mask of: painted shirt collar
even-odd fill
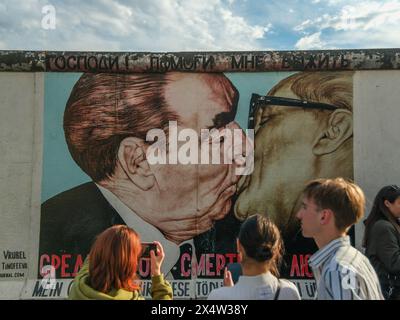
[[[109,203],[118,213],[127,225],[139,233],[142,242],[150,242],[157,241],[163,244],[165,254],[165,258],[162,265],[161,270],[165,275],[167,275],[179,259],[180,255],[180,250],[178,245],[166,239],[159,229],[148,223],[140,217],[126,205],[114,194],[109,190],[97,184],[96,185]]]

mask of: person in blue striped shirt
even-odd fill
[[[314,239],[319,249],[309,260],[309,264],[313,271],[317,286],[316,299],[323,300],[384,300],[378,278],[374,269],[367,258],[359,251],[350,244],[350,239],[347,233],[351,226],[358,222],[364,216],[365,196],[360,187],[353,183],[342,178],[334,179],[319,179],[309,182],[304,189],[301,207],[297,213],[297,218],[300,219],[303,236]]]

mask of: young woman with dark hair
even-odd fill
[[[376,196],[370,213],[368,217],[364,222],[365,226],[363,245],[366,249],[366,254],[377,272],[385,299],[400,300],[400,225],[399,221],[400,217],[400,187],[395,185],[390,185],[382,188]]]
[[[283,249],[283,245],[280,233],[276,225],[270,219],[258,214],[250,217],[241,225],[237,242],[237,246],[243,275],[240,276],[238,281],[234,286],[231,273],[225,267],[224,278],[224,287],[213,290],[208,297],[209,300],[278,300],[299,300],[300,296],[297,287],[288,280],[278,279],[279,275],[278,268],[282,259]]]
[[[75,278],[69,295],[69,299],[78,300],[95,299],[93,300],[142,300],[144,299],[140,292],[140,282],[137,277],[138,262],[141,255],[142,249],[139,235],[132,229],[124,225],[116,225],[107,229],[97,237],[84,264]],[[158,252],[150,251],[152,284],[151,294],[153,299],[162,300],[172,300],[172,289],[169,283],[165,281],[163,275],[160,270],[164,257],[164,252],[160,242],[155,242]]]

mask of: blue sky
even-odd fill
[[[361,0],[311,0],[307,1],[297,0],[281,1],[241,0],[64,0],[0,0],[0,50],[16,49],[23,50],[133,51],[218,51],[241,50],[295,50],[318,49],[383,48],[400,48],[400,0],[383,0],[379,1]],[[48,16],[41,10],[47,5],[52,5],[55,10],[55,29],[46,29],[42,27],[42,21],[48,21]]]

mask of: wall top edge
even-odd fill
[[[103,52],[95,51],[91,52],[71,51],[34,51],[0,50],[0,71],[13,72],[102,72],[131,73],[138,72],[161,73],[174,71],[195,72],[254,72],[277,71],[334,71],[357,70],[387,70],[400,69],[400,48],[383,49],[350,49],[328,50],[276,51],[266,51],[182,52]]]

